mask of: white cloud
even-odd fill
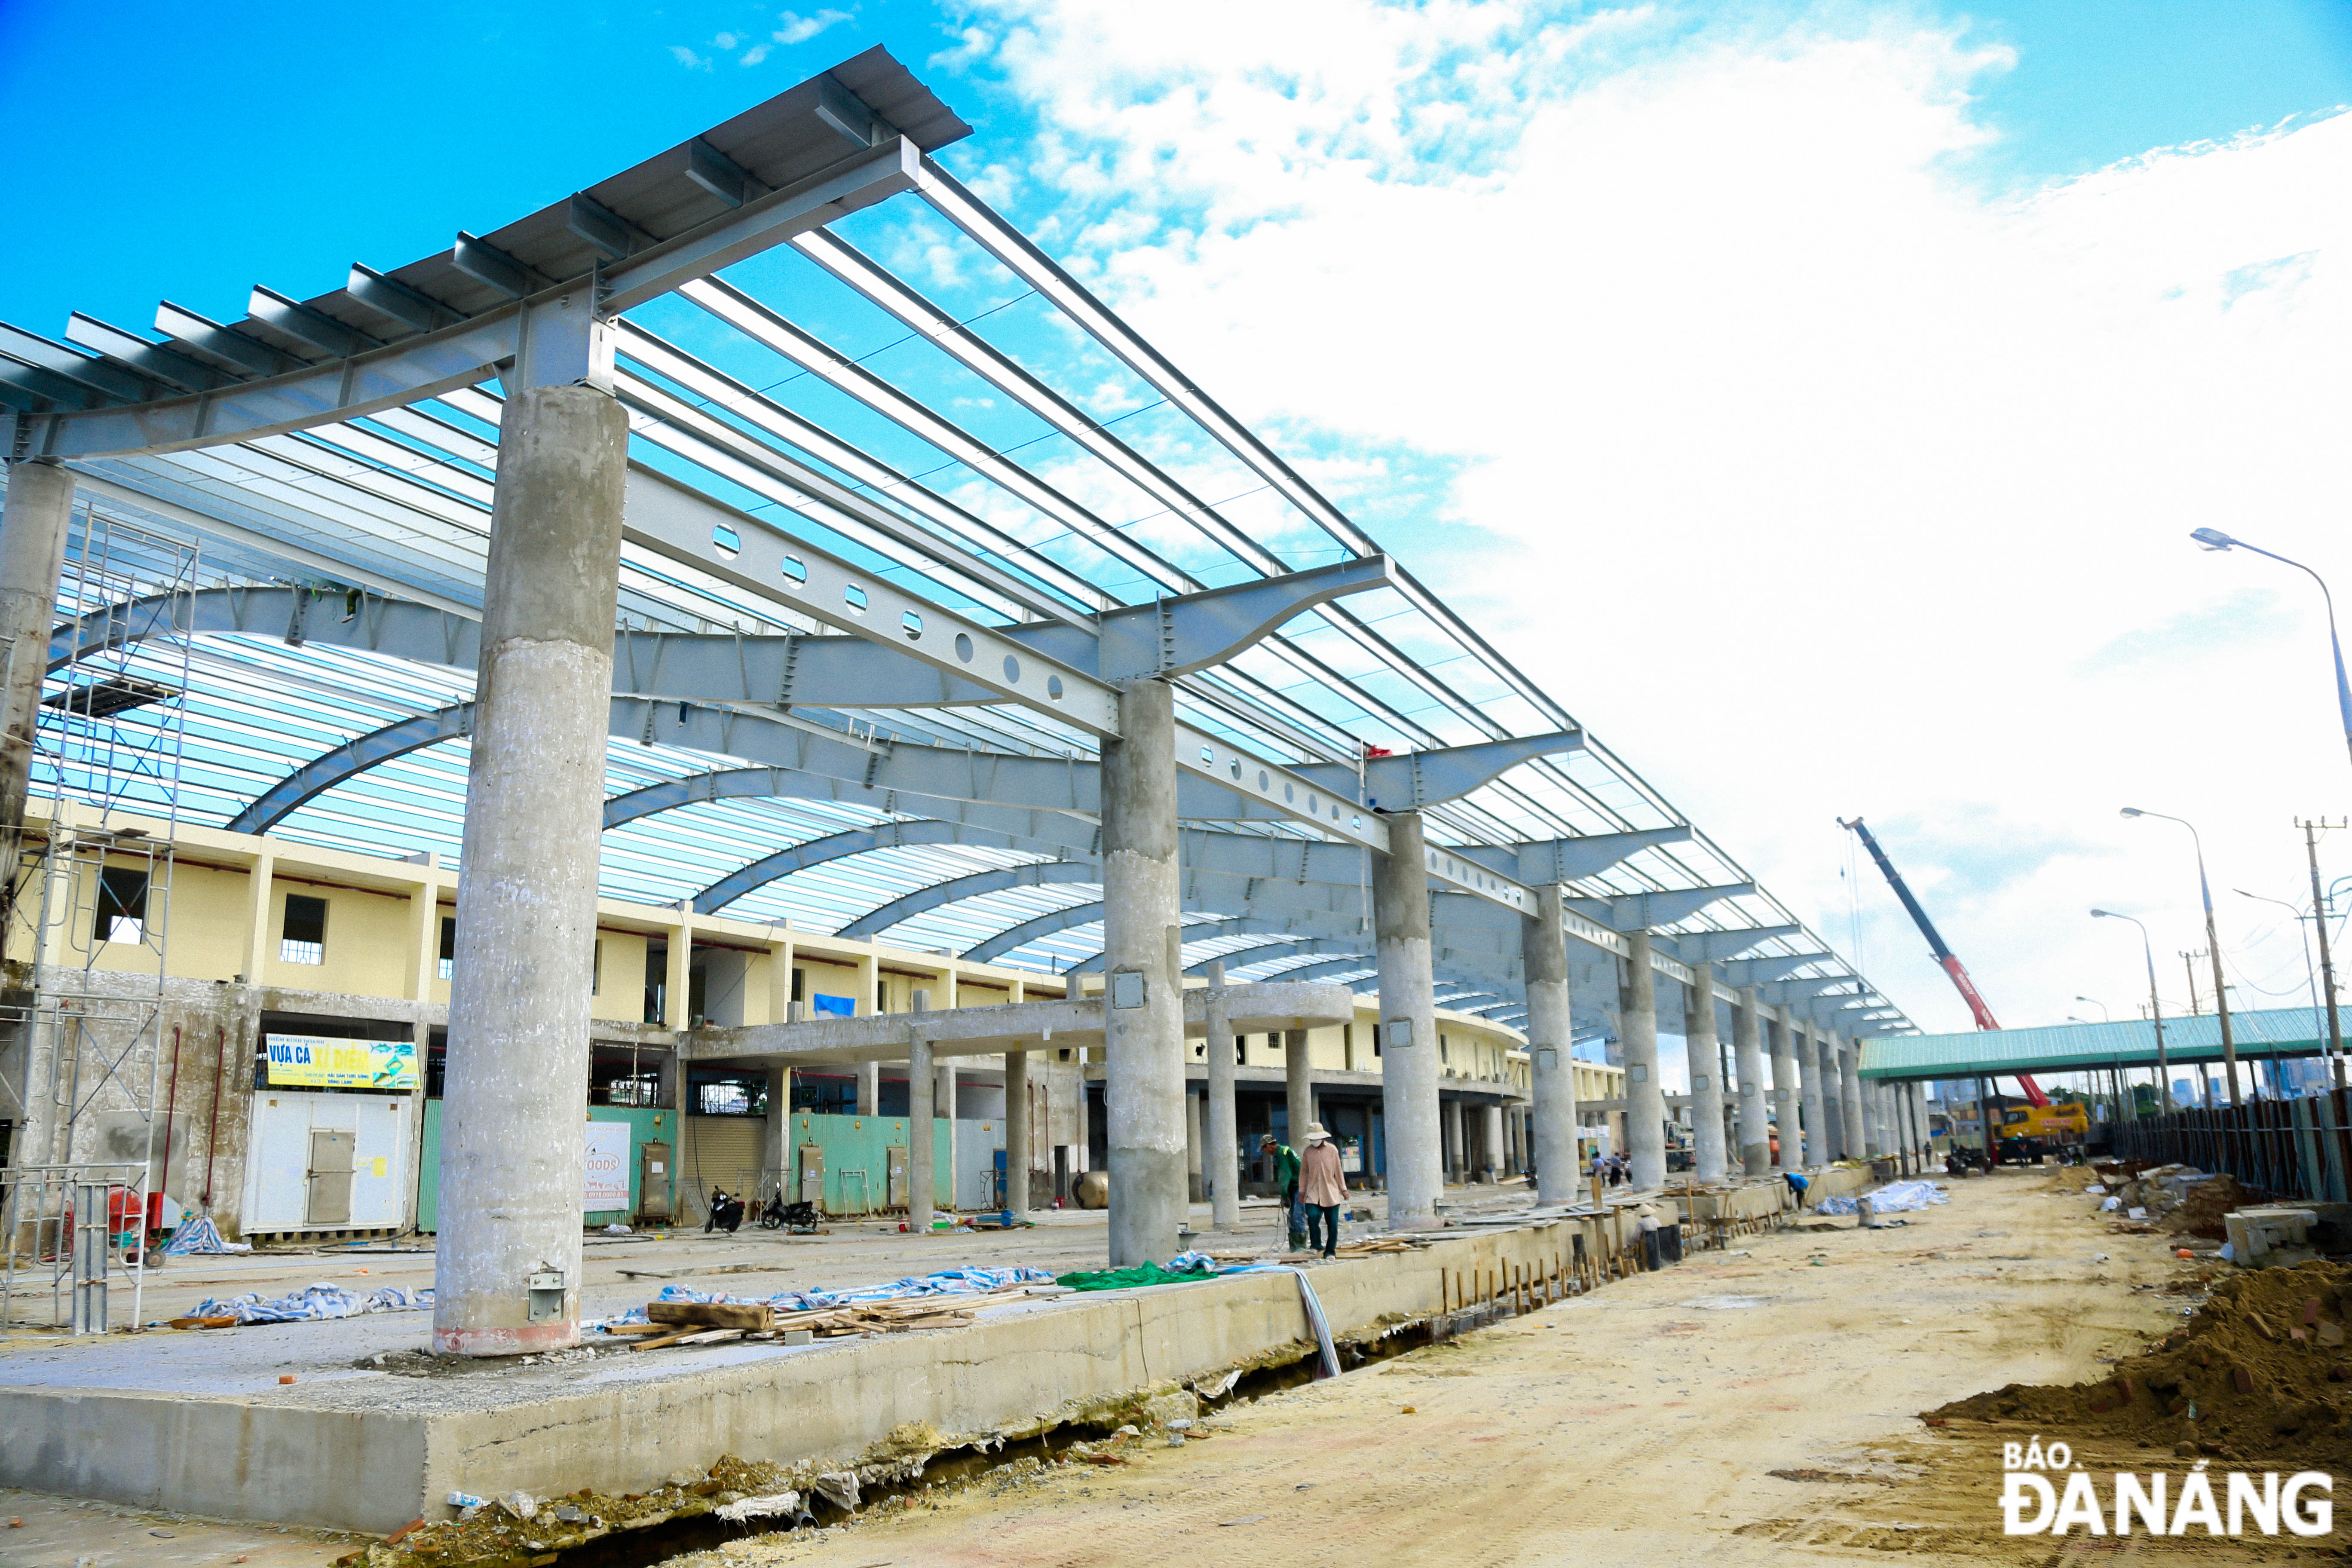
[[[781,26],[770,36],[779,45],[791,46],[810,40],[834,26],[852,19],[850,13],[826,8],[805,17],[786,9],[781,15]]]
[[[1045,125],[1018,168],[982,178],[1195,377],[1259,427],[1320,431],[1318,457],[1452,465],[1442,535],[1390,542],[1543,685],[1834,942],[1849,938],[1841,814],[1867,813],[2005,1021],[2055,1021],[2093,994],[2125,1014],[2146,985],[2129,928],[2086,918],[2094,901],[2149,917],[2168,1003],[2185,999],[2179,950],[2203,944],[2185,834],[2115,816],[2129,803],[2197,820],[2218,888],[2308,897],[2294,817],[2347,809],[2317,595],[2297,574],[2245,554],[2201,555],[2181,536],[2211,523],[2351,580],[2341,458],[2352,308],[2345,270],[2352,115],[2167,151],[2028,194],[1986,193],[1969,159],[1990,141],[1970,94],[2010,59],[1932,26],[1849,16],[1691,26],[1635,7],[1566,24],[1532,1],[1391,7],[1333,0],[1142,7],[1069,0],[986,8],[994,60]],[[1864,860],[1858,956],[1922,1022],[1963,1028],[1967,1015]],[[2222,931],[2255,1004],[2303,963],[2272,910],[2223,890]],[[2325,864],[2352,869],[2352,833]]]

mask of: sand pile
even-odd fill
[[[2149,1352],[2117,1363],[2109,1380],[2065,1386],[2010,1385],[1923,1414],[1930,1422],[1980,1420],[2034,1429],[2044,1441],[2095,1436],[2228,1458],[2342,1471],[2352,1468],[2352,1363],[2344,1324],[2352,1314],[2352,1268],[2315,1260],[2294,1268],[2234,1273],[2216,1282],[2210,1298],[2189,1322]]]

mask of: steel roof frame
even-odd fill
[[[1244,830],[1185,835],[1212,863],[1187,866],[1188,889],[1240,878],[1244,906],[1265,902],[1275,878],[1241,871],[1235,855],[1352,856],[1386,842],[1377,805],[1424,810],[1432,879],[1506,919],[1471,918],[1441,897],[1441,928],[1503,959],[1534,881],[1572,883],[1571,936],[1622,955],[1624,920],[1663,927],[1655,965],[1678,979],[1701,957],[1804,969],[1823,948],[1779,904],[1278,457],[929,155],[968,130],[878,49],[566,202],[392,274],[356,266],[344,290],[308,301],[257,287],[244,321],[221,325],[167,303],[159,343],[78,316],[64,344],[0,327],[0,435],[12,457],[65,453],[106,504],[234,542],[247,579],[415,598],[447,634],[478,599],[500,399],[482,382],[533,353],[533,321],[603,313],[608,378],[648,459],[633,465],[624,574],[624,679],[616,683],[615,734],[790,769],[813,743],[891,761],[883,728],[994,759],[1079,762],[1116,726],[1116,678],[1151,675],[1178,686],[1183,762],[1197,784],[1242,797]],[[956,315],[826,224],[906,189],[1166,401],[1341,552],[1339,565],[1306,574]],[[778,242],[1190,529],[1245,580],[1215,588],[715,270]],[[868,408],[997,493],[1154,584],[1155,599],[1134,605],[1042,540],[1028,540],[620,311],[667,296]],[[1524,738],[1357,608],[1325,594],[1196,657],[1168,656],[1169,606],[1284,592],[1310,577],[1371,590],[1557,733]],[[763,859],[814,865],[923,841],[1067,853],[1062,831],[1038,840],[994,821],[1013,808],[907,798],[919,818],[813,774],[772,795],[883,811],[884,821],[778,848]],[[467,728],[459,702],[399,719],[257,790],[243,822],[301,804],[304,785],[371,752],[403,766]],[[741,678],[725,698],[659,702],[634,655],[718,662],[722,641],[738,650]],[[1463,787],[1424,785],[1448,751],[1446,728],[1517,754]],[[721,499],[732,486],[887,563],[887,576]],[[1059,860],[971,874],[1038,887],[1075,879],[1082,863]],[[1329,894],[1287,878],[1291,921],[1339,915]],[[1049,910],[1013,922],[971,950],[1052,936]],[[751,692],[752,649],[811,686]],[[1436,719],[1406,712],[1363,682],[1395,680]],[[1365,757],[1367,726],[1407,742],[1407,755]],[[1328,633],[1363,675],[1349,675],[1307,644]],[[850,923],[856,927],[936,889],[913,887]],[[851,657],[850,637],[892,652],[890,662]],[[659,783],[636,793],[722,800]],[[126,430],[138,452],[100,456]]]

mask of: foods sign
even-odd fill
[[[632,1127],[626,1122],[590,1122],[585,1124],[586,1155],[583,1172],[583,1213],[627,1213],[631,1210],[629,1162]]]
[[[272,1033],[265,1038],[268,1082],[272,1087],[413,1089],[418,1086],[415,1050],[413,1041],[350,1039]]]

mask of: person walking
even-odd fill
[[[1339,1241],[1339,1210],[1345,1198],[1344,1176],[1340,1153],[1321,1123],[1310,1122],[1305,1130],[1306,1151],[1302,1158],[1298,1194],[1306,1217],[1309,1245],[1326,1258],[1334,1257]]]
[[[1301,1162],[1296,1152],[1287,1145],[1280,1142],[1271,1131],[1261,1136],[1261,1153],[1271,1164],[1275,1180],[1285,1205],[1288,1248],[1292,1252],[1303,1250],[1306,1245],[1305,1222],[1299,1207],[1298,1188]]]

